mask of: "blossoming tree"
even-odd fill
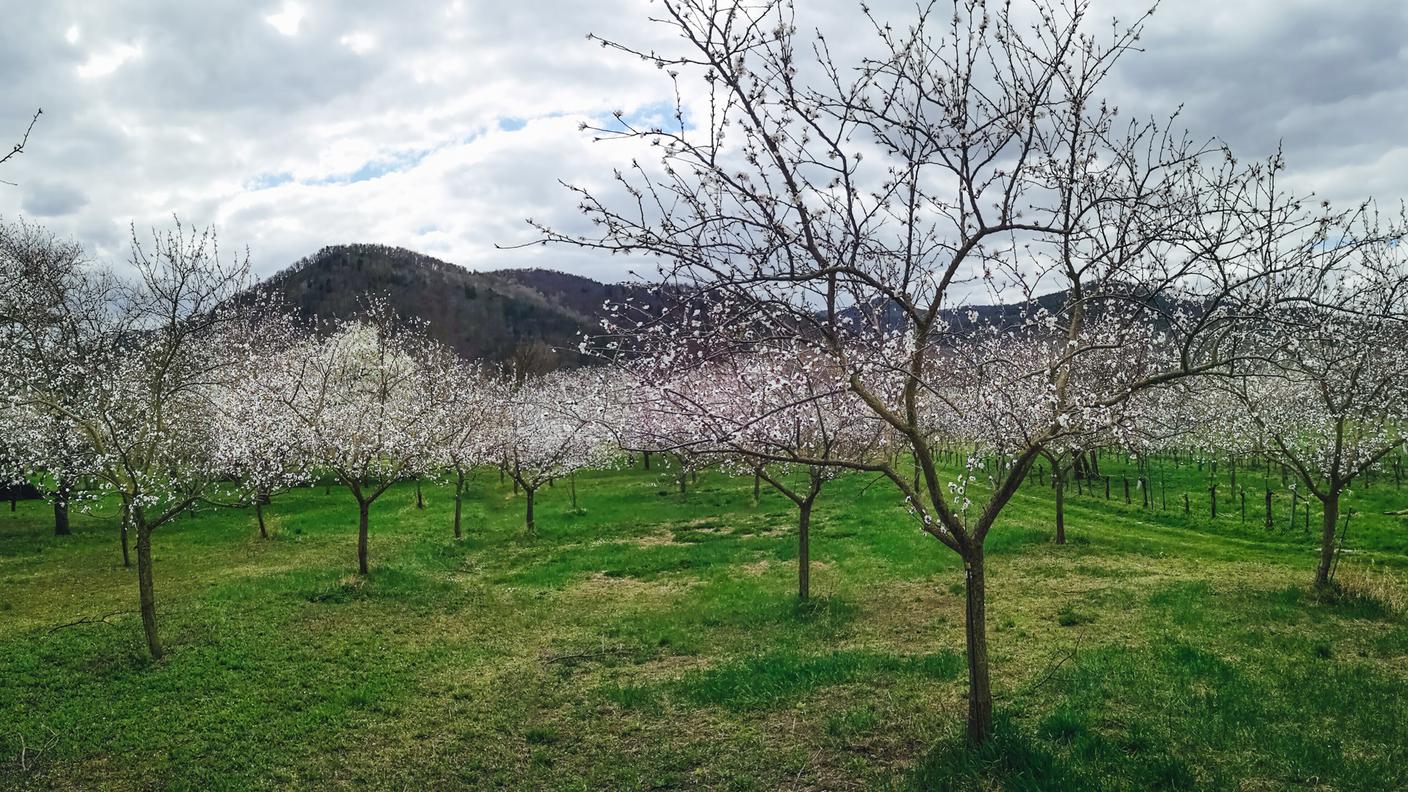
[[[650,143],[661,158],[620,171],[611,192],[573,188],[592,230],[573,234],[538,225],[540,240],[652,257],[671,288],[709,297],[704,316],[618,317],[617,333],[656,338],[622,347],[705,362],[733,348],[801,344],[828,358],[856,398],[903,441],[920,470],[911,478],[884,461],[798,460],[875,471],[891,481],[923,530],[964,560],[969,739],[983,743],[992,733],[992,701],[987,657],[985,541],[1034,460],[1070,427],[1102,425],[1134,393],[1184,377],[1227,369],[1227,335],[1267,273],[1348,254],[1324,242],[1337,216],[1317,209],[1277,185],[1280,158],[1244,165],[1219,145],[1195,142],[1163,122],[1122,119],[1099,89],[1117,59],[1135,47],[1144,18],[1099,36],[1086,32],[1086,2],[923,4],[903,27],[865,16],[874,34],[873,55],[838,64],[825,34],[803,41],[789,3],[662,0],[659,20],[681,41],[679,52],[645,51],[607,40],[604,45],[661,67],[677,90],[678,107],[661,126],[636,126],[624,115],[591,131],[600,138]],[[1002,428],[1001,463],[976,502],[968,480],[945,482],[934,460],[929,418],[957,391],[964,421]],[[1085,377],[1080,360],[1113,354],[1117,376]],[[1036,358],[1008,357],[1003,346],[1013,336],[1044,342]],[[1008,400],[1020,382],[1039,386],[1030,404]],[[977,310],[986,303],[1017,303],[1012,311]]]
[[[281,344],[281,359],[261,366],[263,373],[247,381],[250,388],[257,388],[271,426],[282,427],[308,466],[330,472],[353,495],[358,509],[357,569],[367,575],[370,508],[394,483],[426,472],[434,466],[440,433],[441,407],[455,383],[448,373],[452,354],[427,338],[419,326],[402,321],[382,303],[373,299],[362,317],[336,324],[327,333],[291,337]]]
[[[525,377],[518,384],[501,384],[500,401],[502,409],[494,446],[502,458],[503,468],[525,493],[524,528],[530,536],[536,532],[535,505],[537,490],[553,481],[572,476],[576,471],[607,465],[616,450],[604,428],[612,414],[601,374],[588,368],[569,372],[561,371]]]
[[[247,261],[221,259],[213,232],[189,231],[179,225],[144,244],[134,235],[130,279],[97,277],[97,286],[76,292],[87,296],[72,304],[95,341],[89,345],[34,345],[15,373],[16,402],[59,422],[83,445],[83,455],[91,460],[88,470],[103,492],[117,496],[126,522],[135,530],[140,612],[151,656],[161,658],[153,578],[152,535],[220,486],[220,471],[211,458],[214,392],[230,374],[230,360],[218,347],[221,330],[235,319],[240,306],[230,299],[247,284]],[[63,462],[43,457],[51,445],[31,443],[30,469],[54,470]]]

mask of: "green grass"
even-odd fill
[[[75,515],[75,536],[53,538],[43,503],[0,512],[0,789],[494,788],[595,789],[1384,789],[1408,787],[1408,627],[1396,601],[1359,589],[1334,598],[1310,593],[1318,527],[1289,526],[1289,498],[1278,482],[1275,529],[1263,529],[1260,471],[1244,471],[1249,515],[1221,490],[1218,520],[1208,518],[1207,469],[1164,467],[1168,509],[1123,503],[1122,465],[1107,458],[1113,493],[1068,494],[1066,547],[1051,544],[1052,492],[1034,480],[1020,490],[989,539],[989,640],[999,715],[998,738],[978,752],[964,746],[963,579],[957,557],[914,528],[886,486],[856,475],[828,486],[813,517],[813,601],[796,602],[794,509],[776,493],[751,504],[751,481],[708,473],[683,497],[662,471],[607,471],[579,476],[580,510],[571,510],[565,485],[540,493],[537,537],[521,533],[521,501],[489,471],[473,481],[462,541],[451,539],[449,488],[426,486],[427,509],[417,511],[410,485],[393,487],[372,509],[370,576],[355,575],[355,506],[342,490],[305,489],[278,497],[269,511],[274,538],[259,540],[250,511],[207,511],[160,529],[155,539],[157,600],[167,658],[147,659],[136,613],[135,571],[121,567],[114,510]],[[1408,521],[1381,513],[1408,505],[1408,490],[1381,480],[1355,490],[1345,566],[1406,579]]]

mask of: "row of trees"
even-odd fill
[[[78,247],[29,224],[0,226],[0,341],[12,356],[0,378],[0,457],[6,478],[37,483],[55,504],[55,533],[68,533],[68,509],[110,499],[120,504],[122,553],[127,563],[129,531],[134,537],[141,613],[150,652],[160,657],[151,545],[156,532],[185,512],[209,506],[252,506],[264,533],[263,506],[281,491],[318,480],[336,480],[357,503],[357,568],[367,574],[371,507],[395,482],[425,476],[449,475],[456,482],[455,535],[460,536],[461,503],[468,473],[483,465],[498,465],[527,492],[525,524],[534,529],[533,494],[545,483],[610,460],[605,379],[591,370],[518,377],[459,359],[451,350],[429,339],[423,326],[396,316],[374,297],[357,318],[308,326],[250,296],[245,259],[222,257],[212,233],[177,227],[146,242],[133,238],[133,259],[125,273],[89,265]]]
[[[949,314],[949,336],[925,354],[923,398],[902,366],[848,371],[806,334],[784,336],[729,300],[693,295],[673,305],[674,326],[657,323],[599,341],[612,365],[538,375],[465,362],[372,296],[358,317],[311,326],[250,295],[244,259],[223,260],[212,234],[179,227],[135,246],[128,274],[93,267],[78,248],[32,225],[0,226],[0,320],[15,363],[4,371],[0,424],[10,476],[39,484],[55,504],[55,532],[67,533],[67,509],[110,498],[120,503],[124,561],[129,529],[135,536],[140,606],[149,649],[159,657],[152,558],[153,534],[186,511],[209,506],[251,507],[264,534],[263,507],[282,491],[319,481],[339,483],[357,505],[357,568],[368,574],[372,507],[394,482],[432,477],[454,482],[454,537],[462,535],[462,501],[474,470],[495,466],[524,493],[524,530],[535,532],[535,494],[546,484],[638,454],[670,457],[683,490],[691,471],[713,465],[773,487],[797,506],[798,595],[810,597],[810,516],[827,483],[849,471],[875,472],[891,482],[922,529],[957,544],[950,522],[971,537],[1030,474],[1037,455],[1051,466],[1057,493],[1056,541],[1063,542],[1062,492],[1065,475],[1093,476],[1101,453],[1146,458],[1195,444],[1208,452],[1285,464],[1326,507],[1318,584],[1328,582],[1338,499],[1356,478],[1403,445],[1408,416],[1408,344],[1403,333],[1404,268],[1398,259],[1378,259],[1381,282],[1359,269],[1352,294],[1337,280],[1333,291],[1228,323],[1221,344],[1254,351],[1158,387],[1120,386],[1168,369],[1167,328],[1102,317],[1071,337]],[[1071,406],[1056,416],[1051,379],[1032,375],[1074,344],[1086,349],[1063,391]],[[890,332],[847,339],[844,349],[865,352],[862,343],[896,344]],[[1060,322],[1060,315],[1029,307],[1021,322]],[[1099,392],[1128,387],[1127,397],[1101,406]],[[1352,318],[1355,332],[1330,329]],[[1357,301],[1374,299],[1378,315]],[[625,336],[632,352],[618,355]]]

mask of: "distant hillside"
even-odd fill
[[[427,320],[431,335],[469,358],[507,362],[516,358],[532,360],[534,369],[582,363],[576,351],[580,332],[597,332],[604,301],[622,299],[638,287],[602,284],[587,278],[545,270],[509,270],[479,273],[406,249],[370,244],[328,246],[259,284],[258,291],[277,295],[306,317],[345,318],[359,312],[363,294],[383,294],[398,313]]]
[[[513,363],[532,372],[583,364],[588,360],[577,352],[581,334],[598,335],[605,302],[619,303],[635,297],[638,305],[668,303],[638,284],[604,284],[588,278],[545,269],[529,269],[476,272],[406,249],[370,244],[329,245],[261,283],[256,289],[277,295],[308,318],[346,318],[360,311],[364,294],[383,294],[399,314],[427,321],[431,335],[468,358]],[[983,324],[1011,325],[1036,306],[1059,313],[1069,298],[1064,291],[1038,297],[1031,303],[963,307],[943,312],[958,333],[972,326],[973,317]],[[896,305],[879,303],[869,306],[852,306],[843,312],[867,325],[894,329],[904,321]]]

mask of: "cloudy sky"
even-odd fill
[[[249,247],[256,270],[265,276],[328,243],[363,241],[406,246],[476,269],[545,265],[611,281],[623,277],[628,261],[562,249],[495,250],[494,244],[526,240],[525,217],[571,222],[575,204],[557,182],[598,183],[626,153],[576,130],[580,120],[603,122],[616,109],[637,117],[657,113],[672,93],[658,71],[586,41],[588,31],[648,47],[666,45],[647,0],[460,0],[441,2],[362,0],[103,0],[5,1],[0,29],[0,142],[18,136],[36,106],[45,109],[26,152],[0,170],[0,217],[30,219],[83,242],[97,259],[122,259],[130,223],[145,229],[178,214],[185,222],[216,225],[224,243]],[[1296,186],[1344,202],[1370,195],[1395,204],[1408,193],[1408,4],[1396,0],[1166,0],[1143,38],[1147,51],[1123,62],[1110,90],[1128,111],[1163,114],[1183,104],[1185,123],[1199,136],[1221,135],[1246,157],[1263,156],[1283,142]],[[859,4],[848,0],[797,0],[799,23],[850,41]],[[1144,6],[1129,0],[1098,0],[1099,12],[1127,17]],[[901,22],[912,2],[882,0],[880,13]]]

